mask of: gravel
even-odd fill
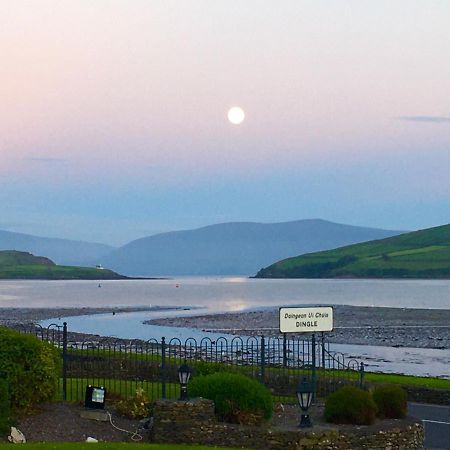
[[[450,349],[450,309],[428,309],[369,307],[334,305],[334,330],[327,333],[327,340],[332,343],[373,345],[380,346]],[[255,311],[166,318],[150,320],[144,323],[155,325],[195,328],[210,332],[215,332],[248,336],[263,334],[267,336],[278,335],[278,309],[265,309]],[[104,313],[183,309],[178,307],[156,307],[147,308],[0,308],[0,324],[10,325],[33,322],[50,318]]]
[[[16,426],[24,435],[28,442],[55,441],[75,442],[85,441],[89,437],[95,438],[99,441],[116,442],[128,442],[132,441],[131,437],[137,430],[142,437],[142,442],[148,442],[149,438],[149,431],[142,428],[139,420],[133,420],[118,416],[111,408],[113,424],[131,433],[120,431],[113,427],[109,421],[105,422],[80,417],[80,412],[85,408],[80,403],[56,402],[42,405],[34,414],[23,416],[16,421]]]
[[[446,349],[450,348],[450,310],[367,307],[337,305],[333,306],[334,330],[327,333],[327,340],[333,343],[404,347],[431,348]],[[149,324],[179,327],[197,328],[207,331],[244,335],[279,335],[279,317],[278,309],[265,310],[172,318],[150,320],[145,322]]]

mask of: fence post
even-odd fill
[[[260,378],[262,383],[264,383],[265,377],[265,338],[262,334],[261,339],[261,363]]]
[[[286,368],[287,366],[287,338],[286,333],[283,333],[283,367]]]
[[[312,362],[311,360],[312,366],[311,378],[313,390],[313,401],[317,400],[316,399],[316,376],[317,378],[316,371],[316,337],[314,333],[313,332],[311,341],[312,349]]]
[[[166,397],[166,346],[165,337],[162,337],[161,342],[161,375],[160,373],[161,379],[161,390],[162,398],[165,399]]]
[[[325,369],[325,338],[323,330],[321,333],[321,343],[322,361],[322,368]]]
[[[67,399],[67,322],[63,322],[63,340],[62,345],[63,343],[62,352],[62,365],[63,363],[62,372],[62,392],[63,400],[66,401]]]
[[[359,378],[359,386],[362,390],[364,388],[365,380],[365,376],[364,363],[362,362],[360,363]]]

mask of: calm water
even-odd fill
[[[435,281],[417,280],[408,281],[400,280],[385,281],[381,280],[263,280],[247,279],[242,277],[212,278],[190,277],[165,280],[103,281],[100,288],[96,281],[0,281],[0,307],[67,307],[156,305],[191,306],[207,307],[209,312],[237,311],[252,308],[289,305],[326,304],[341,304],[367,306],[379,306],[450,309],[450,280]]]
[[[174,306],[199,308],[194,310],[165,311],[99,315],[67,318],[70,330],[126,338],[201,337],[205,334],[200,330],[144,325],[142,321],[149,318],[220,312],[294,305],[343,304],[351,305],[450,309],[450,281],[402,280],[383,281],[379,280],[256,280],[239,277],[215,278],[190,277],[164,280],[106,281],[101,283],[90,281],[0,281],[0,307],[68,307],[121,306]],[[374,371],[398,372],[410,374],[450,377],[450,350],[402,348],[334,344],[333,349],[361,359]],[[57,322],[57,318],[43,323]]]
[[[154,338],[160,340],[163,336],[167,338],[178,338],[183,341],[190,337],[199,340],[205,336],[215,339],[226,334],[206,333],[199,329],[170,327],[171,326],[154,326],[142,324],[143,320],[154,318],[194,314],[190,311],[171,311],[139,312],[82,316],[50,319],[42,322],[43,327],[54,323],[62,325],[65,320],[68,324],[69,329],[92,334],[142,339]],[[331,344],[331,350],[341,352],[349,358],[355,358],[364,362],[368,371],[381,372],[401,373],[424,376],[436,376],[450,379],[450,350],[411,348],[399,348],[359,345]],[[195,310],[196,314],[208,313],[206,308]]]

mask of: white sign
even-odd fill
[[[279,315],[280,333],[290,333],[295,332],[299,333],[306,332],[311,332],[332,331],[333,327],[333,307],[284,307],[279,309]]]

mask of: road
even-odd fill
[[[448,406],[430,405],[428,404],[408,403],[408,414],[415,417],[422,419],[425,429],[425,446],[427,450],[450,450],[450,407]]]

